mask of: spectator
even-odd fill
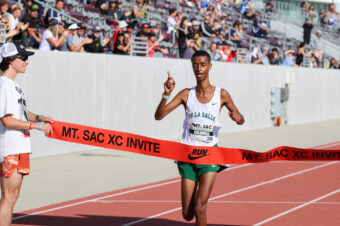
[[[315,7],[312,5],[311,4],[308,8],[307,16],[312,20],[310,21],[315,21],[316,15],[315,11]]]
[[[73,36],[73,45],[78,46],[82,43],[83,39],[85,39],[86,35],[85,33],[86,33],[87,28],[85,24],[84,23],[81,23],[77,24],[79,28],[78,27],[77,34]],[[82,47],[80,51],[80,52],[84,52],[84,48]],[[87,44],[89,44],[88,42]]]
[[[121,1],[117,1],[117,5],[113,11],[113,17],[116,22],[117,23],[118,23],[122,20],[126,20],[126,14],[123,9],[123,6]]]
[[[263,54],[261,57],[260,53],[260,49],[258,47],[254,47],[252,52],[250,56],[250,62],[253,64],[263,64],[262,61],[263,60],[265,56]]]
[[[19,17],[19,21],[23,21],[21,20],[25,17],[24,16],[28,15],[30,11],[33,4],[33,1],[31,0],[25,0],[23,9],[21,15]]]
[[[202,43],[200,37],[201,33],[199,29],[199,27],[200,23],[195,19],[192,19],[191,23],[192,23],[191,29],[189,31],[188,35],[188,39],[196,40],[194,41],[197,43],[195,43],[198,48],[202,47]]]
[[[75,22],[74,24],[72,24],[68,27],[69,33],[66,37],[66,44],[62,50],[64,51],[79,52],[83,52],[84,50],[84,48],[83,48],[85,44],[89,44],[92,43],[93,40],[89,38],[83,38],[79,45],[75,45],[74,38],[78,37],[78,30],[81,29]]]
[[[272,2],[267,2],[265,6],[265,11],[267,14],[267,15],[271,16],[273,14],[274,8],[274,3]]]
[[[178,28],[180,21],[176,21],[177,10],[173,8],[172,8],[170,9],[169,10],[169,16],[167,20],[168,24],[167,24],[168,26],[167,33],[170,33],[175,32],[177,26]]]
[[[163,56],[169,53],[168,50],[160,47],[159,44],[164,38],[162,34],[157,40],[155,33],[149,33],[148,40],[148,56],[153,57],[156,51],[157,52],[161,52]]]
[[[88,35],[88,38],[92,39],[92,42],[84,45],[84,49],[86,52],[97,53],[104,53],[104,48],[107,44],[109,42],[109,38],[106,38],[103,40],[100,39],[101,32],[101,28],[98,26],[96,26],[93,30],[91,35]]]
[[[313,39],[312,43],[311,43],[313,48],[316,49],[321,49],[321,32],[319,29],[316,33],[316,37],[317,38]]]
[[[269,49],[267,47],[263,47],[265,48],[262,48],[262,52],[260,56],[263,57],[262,61],[261,61],[263,65],[270,65],[269,59],[268,57]]]
[[[110,23],[114,23],[111,25],[114,25],[118,20],[115,14],[115,9],[116,11],[117,4],[116,2],[111,0],[112,1],[109,1],[107,10],[105,12],[106,17]]]
[[[294,50],[288,49],[290,50],[286,50],[284,53],[285,56],[283,64],[285,66],[292,66],[296,67],[299,66],[294,63],[295,58],[293,54],[294,52]]]
[[[238,57],[236,52],[230,44],[226,42],[222,42],[223,46],[224,54],[226,57],[225,62],[232,63],[234,58]]]
[[[267,39],[267,38],[269,31],[268,31],[266,23],[261,23],[260,28],[258,33],[258,37],[263,39]]]
[[[183,55],[186,48],[186,45],[188,33],[188,21],[187,17],[183,17],[179,25],[180,29],[178,29],[177,44],[178,42],[179,54],[180,58],[183,58]]]
[[[9,16],[9,13],[7,12],[9,8],[10,4],[7,0],[1,0],[0,3],[0,15],[3,20],[4,18]]]
[[[319,68],[320,67],[320,63],[318,59],[315,55],[312,55],[310,65],[310,67],[315,68]]]
[[[336,59],[334,58],[333,57],[330,61],[329,67],[327,68],[332,69],[337,69],[338,68]]]
[[[340,59],[338,62],[337,69],[340,69]]]
[[[102,14],[105,14],[108,8],[107,0],[96,0],[96,2],[95,7],[100,10]]]
[[[48,10],[45,17],[45,24],[49,24],[49,21],[52,19],[57,19],[60,23],[61,21],[61,16],[60,12],[64,7],[64,0],[56,0],[54,9],[48,9]]]
[[[19,16],[20,16],[23,9],[21,5],[17,4],[14,4],[13,6],[12,4],[11,11],[13,13],[8,16],[9,20],[9,29],[11,30],[15,30],[17,27],[19,23]],[[28,28],[28,25],[27,26]]]
[[[126,14],[129,15],[131,20],[137,19],[138,20],[144,23],[147,22],[147,16],[146,11],[149,11],[150,9],[148,5],[146,4],[145,6],[143,0],[136,0],[136,6],[132,8],[130,14]],[[137,25],[137,21],[135,21],[134,23],[135,27]]]
[[[142,29],[138,32],[137,32],[136,36],[140,36],[141,33],[146,34],[146,36],[149,36],[147,34],[150,32],[149,23],[143,23],[142,25]]]
[[[306,20],[304,24],[303,25],[303,31],[304,29],[303,36],[303,40],[308,46],[310,42],[311,32],[313,28],[313,23],[312,25],[311,19],[310,17],[306,17]]]
[[[216,35],[211,24],[211,20],[210,20],[209,16],[205,16],[204,19],[204,20],[201,24],[201,26],[202,34],[207,37],[215,37]]]
[[[269,63],[272,65],[280,65],[281,63],[280,56],[277,48],[273,48],[270,54],[268,54]]]
[[[41,34],[38,30],[43,28],[43,24],[42,20],[39,16],[38,11],[39,11],[39,7],[37,4],[33,4],[27,14],[23,17],[22,22],[25,24],[29,24],[27,29],[24,33],[24,37],[22,41],[25,47],[31,47],[37,49],[38,49],[40,44],[41,38]]]
[[[220,56],[218,55],[217,44],[214,42],[213,41],[210,45],[209,49],[207,51],[209,54],[211,58],[211,59],[215,61],[220,60]]]
[[[130,41],[128,40],[124,41],[124,32],[119,32],[117,36],[117,40],[114,44],[114,48],[113,53],[115,54],[124,55],[128,55],[128,54],[130,47]]]
[[[302,43],[300,43],[297,54],[296,59],[296,64],[300,66],[303,61],[304,57],[309,55],[314,51],[310,50],[310,51],[306,53],[305,50],[306,45],[303,41]]]
[[[230,40],[236,44],[238,48],[239,47],[242,47],[242,36],[240,32],[239,33],[240,25],[242,25],[238,22],[236,22],[233,24],[233,28],[230,32]]]
[[[186,44],[186,50],[185,50],[183,58],[186,59],[191,59],[192,55],[198,50],[198,48],[196,44],[196,41],[193,39],[189,39]]]
[[[39,50],[48,51],[49,51],[55,48],[59,48],[62,45],[65,38],[68,34],[68,31],[63,29],[60,22],[56,19],[51,19],[49,22],[49,27],[43,32],[39,48]],[[58,37],[60,33],[61,35],[62,36]]]

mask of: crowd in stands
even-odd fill
[[[5,25],[6,33],[6,42],[15,40],[20,41],[27,47],[47,51],[51,50],[129,55],[131,48],[131,39],[133,35],[147,40],[147,52],[149,57],[176,57],[190,59],[194,52],[200,49],[208,50],[213,61],[249,63],[269,65],[304,66],[319,68],[335,68],[340,69],[340,62],[333,58],[328,62],[325,58],[321,41],[322,31],[318,28],[333,29],[340,20],[334,5],[330,5],[329,10],[325,13],[322,9],[316,14],[314,6],[304,2],[301,6],[302,13],[306,16],[303,26],[303,41],[295,48],[284,49],[266,44],[255,46],[246,41],[246,36],[251,36],[266,43],[271,35],[270,19],[265,19],[253,6],[250,0],[178,0],[178,4],[187,8],[197,8],[203,17],[188,16],[183,13],[182,9],[168,8],[167,17],[163,22],[153,19],[149,19],[147,15],[150,10],[150,2],[146,0],[135,0],[133,7],[125,7],[121,1],[103,0],[97,0],[95,6],[100,14],[105,17],[108,25],[115,29],[112,37],[106,37],[102,29],[97,26],[90,27],[83,23],[67,23],[63,21],[60,13],[65,7],[65,0],[56,0],[54,8],[57,10],[45,9],[33,0],[24,0],[23,5],[13,4],[5,0],[0,0],[0,22]],[[222,9],[226,7],[236,11],[242,16],[241,20],[232,22],[231,26],[226,26],[230,15]],[[268,1],[263,11],[268,18],[276,13],[273,2]],[[238,49],[250,49],[247,59],[238,60]],[[252,25],[246,27],[244,21]],[[175,48],[179,52],[174,52]]]

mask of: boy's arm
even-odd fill
[[[229,114],[230,118],[238,124],[241,125],[245,122],[243,115],[239,112],[232,99],[230,95],[226,90],[222,89],[221,92],[221,97],[222,107],[225,106],[229,110]]]
[[[164,91],[161,102],[159,104],[156,110],[155,115],[155,120],[159,120],[163,119],[166,115],[172,111],[185,101],[188,94],[188,90],[186,89],[185,89],[178,93],[175,97],[170,103],[166,104],[168,98],[173,90],[175,86],[175,82],[173,78],[171,76],[169,71],[168,73],[168,78],[166,82],[164,84]]]

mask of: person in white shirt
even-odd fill
[[[15,30],[17,27],[19,23],[19,16],[20,16],[23,9],[19,4],[16,4],[12,6],[11,9],[12,14],[9,14],[9,29],[11,30]]]
[[[51,19],[49,22],[49,27],[43,32],[39,48],[39,50],[48,51],[53,50],[51,49],[56,48],[61,47],[63,43],[66,36],[68,35],[69,31],[64,29],[61,25],[57,19]],[[60,36],[59,38],[59,34],[61,34]]]
[[[186,117],[183,126],[182,143],[195,146],[217,146],[218,138],[218,132],[221,127],[219,116],[221,109],[225,106],[229,111],[229,115],[233,121],[240,125],[244,123],[244,118],[237,109],[229,93],[224,89],[211,85],[209,78],[209,72],[212,67],[210,55],[205,51],[199,50],[192,56],[191,61],[196,80],[196,87],[188,88],[181,90],[167,105],[166,103],[175,86],[175,82],[168,71],[168,78],[164,85],[164,93],[155,113],[155,120],[161,120],[180,105],[184,105]],[[207,225],[207,218],[206,213],[208,201],[216,178],[216,174],[227,167],[223,165],[205,165],[193,164],[185,162],[177,162],[179,172],[181,176],[182,212],[184,220],[191,221],[195,216],[196,220],[196,225]],[[204,155],[197,155],[197,153],[192,153],[188,155],[188,159],[192,160],[204,157]]]
[[[19,195],[23,179],[23,175],[29,175],[29,154],[31,153],[30,136],[30,130],[35,129],[43,131],[47,137],[52,131],[50,124],[54,120],[50,117],[46,117],[41,115],[37,115],[27,110],[25,97],[23,92],[15,81],[14,81],[18,73],[24,73],[28,64],[28,57],[35,53],[26,51],[23,45],[19,43],[8,42],[1,46],[0,53],[2,59],[0,66],[2,73],[0,77],[0,170],[1,188],[0,211],[0,226],[10,226],[14,207]]]

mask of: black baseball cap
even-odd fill
[[[6,43],[1,46],[0,53],[1,57],[4,58],[13,56],[18,55],[30,56],[34,54],[34,52],[28,51],[27,52],[23,44],[19,42],[14,42],[16,41],[12,42]]]

